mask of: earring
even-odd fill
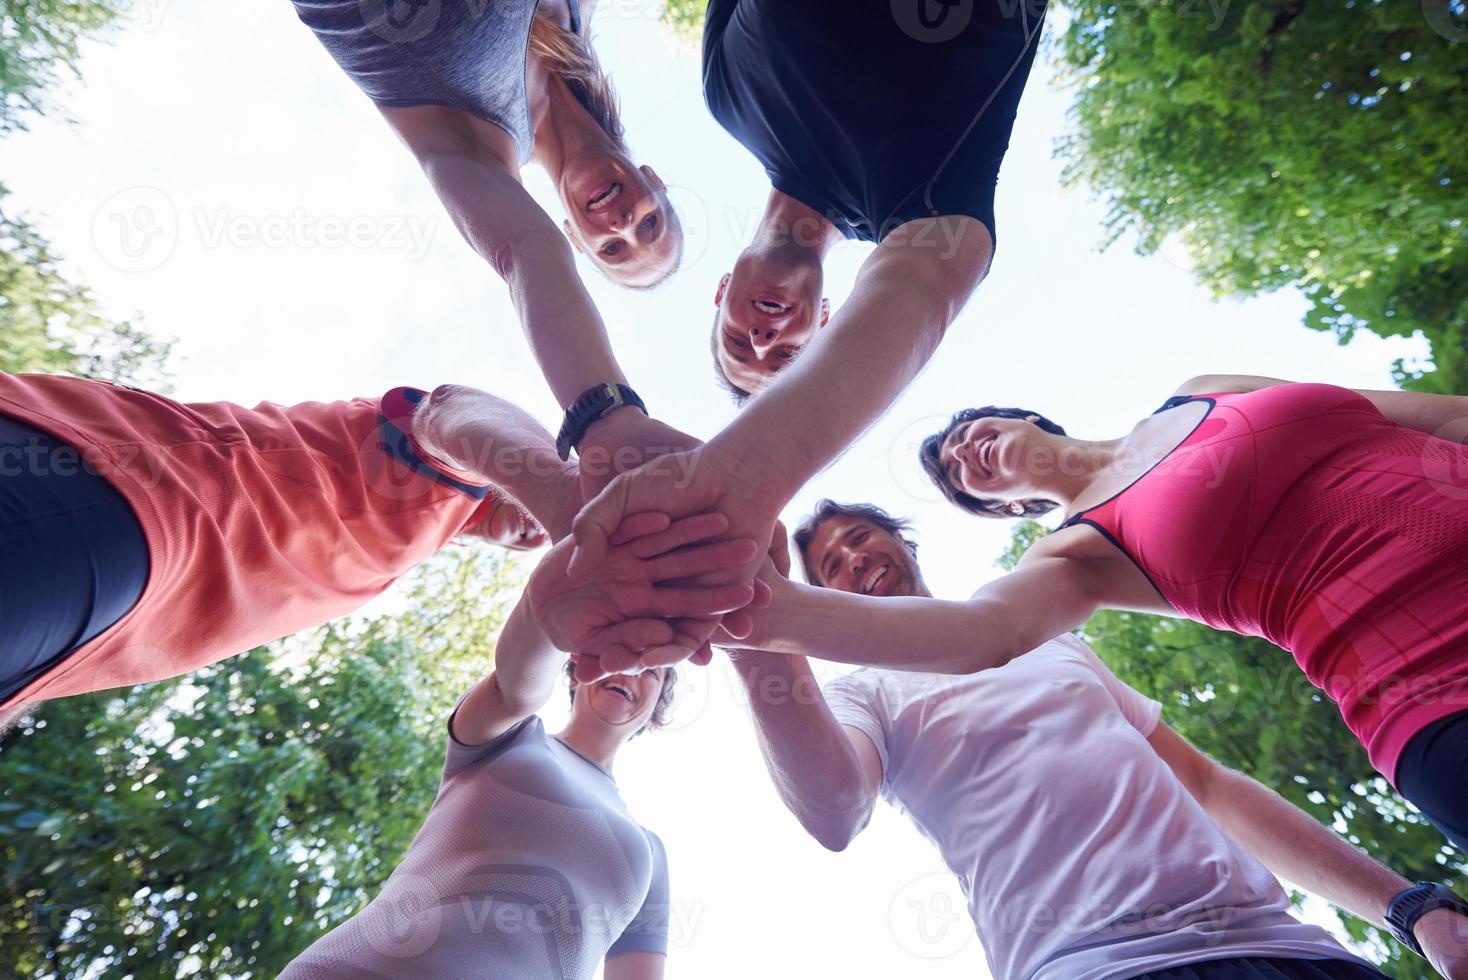
[[[1014,516],[1023,516],[1026,511],[1026,507],[1024,503],[1017,501],[1013,501],[1008,504],[1007,510]]]

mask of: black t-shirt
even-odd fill
[[[906,220],[947,215],[969,215],[994,230],[993,204],[995,184],[1038,41],[1046,0],[710,0],[704,39],[704,92],[712,115],[762,162],[775,188],[827,216],[848,237],[878,242]]]

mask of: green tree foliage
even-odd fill
[[[1123,681],[1164,703],[1164,720],[1192,743],[1227,766],[1248,773],[1395,870],[1413,880],[1468,881],[1468,866],[1437,830],[1412,810],[1371,766],[1364,750],[1345,726],[1334,703],[1310,684],[1288,653],[1263,640],[1213,630],[1196,622],[1105,610],[1087,622],[1081,634]],[[1340,918],[1349,935],[1384,960],[1383,971],[1404,980],[1426,976],[1422,961],[1396,944],[1386,932],[1344,914]],[[1025,522],[1017,528],[999,566],[1011,570],[1031,544],[1048,532],[1037,522]]]
[[[673,30],[679,37],[689,40],[696,40],[701,34],[709,0],[664,0],[662,16],[663,22]]]
[[[6,977],[271,977],[323,932],[363,907],[397,863],[433,799],[443,762],[445,721],[458,696],[489,669],[495,637],[524,578],[518,565],[472,547],[420,569],[401,615],[340,623],[230,659],[175,681],[51,702],[0,745],[0,960]]]
[[[74,374],[158,389],[166,388],[166,364],[172,344],[151,337],[132,321],[114,321],[104,316],[88,289],[68,279],[47,242],[28,221],[5,210],[6,189],[0,184],[0,370],[13,373],[25,371]]]
[[[101,33],[115,22],[128,7],[126,0],[0,0],[0,133],[25,128],[26,116],[50,111],[50,92],[65,74],[76,74],[80,42]]]
[[[1055,46],[1063,78],[1073,89],[1072,131],[1057,143],[1068,181],[1085,183],[1109,203],[1107,245],[1128,230],[1138,235],[1139,250],[1149,254],[1174,235],[1186,246],[1199,281],[1219,295],[1249,296],[1293,285],[1311,302],[1306,324],[1349,340],[1358,328],[1386,336],[1422,333],[1431,341],[1436,375],[1399,363],[1399,380],[1422,390],[1468,391],[1468,230],[1464,191],[1468,189],[1468,85],[1468,29],[1459,0],[1426,0],[1422,3],[1193,0],[1066,0],[1070,26]]]

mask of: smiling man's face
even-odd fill
[[[769,384],[783,368],[789,365],[814,338],[817,331],[830,320],[830,303],[822,297],[823,276],[819,265],[788,268],[746,252],[736,263],[735,270],[722,278],[714,300],[719,312],[715,322],[714,349],[722,371],[733,385],[753,394]]]
[[[894,534],[863,518],[836,515],[822,522],[811,537],[806,553],[815,578],[813,584],[846,592],[882,596],[909,596],[925,594],[915,560],[905,543]]]

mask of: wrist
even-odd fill
[[[578,451],[594,429],[603,426],[600,438],[607,438],[608,427],[615,432],[616,426],[612,416],[625,415],[620,409],[634,407],[646,417],[646,407],[635,391],[622,382],[603,382],[588,388],[567,408],[556,441],[557,452],[562,460],[568,460],[572,451]]]
[[[778,429],[761,434],[745,435],[752,430],[749,426],[740,427],[742,416],[708,441],[704,448],[707,459],[718,462],[733,461],[733,465],[727,465],[724,485],[749,505],[776,517],[786,503],[815,475],[795,460],[782,455],[783,432]]]

